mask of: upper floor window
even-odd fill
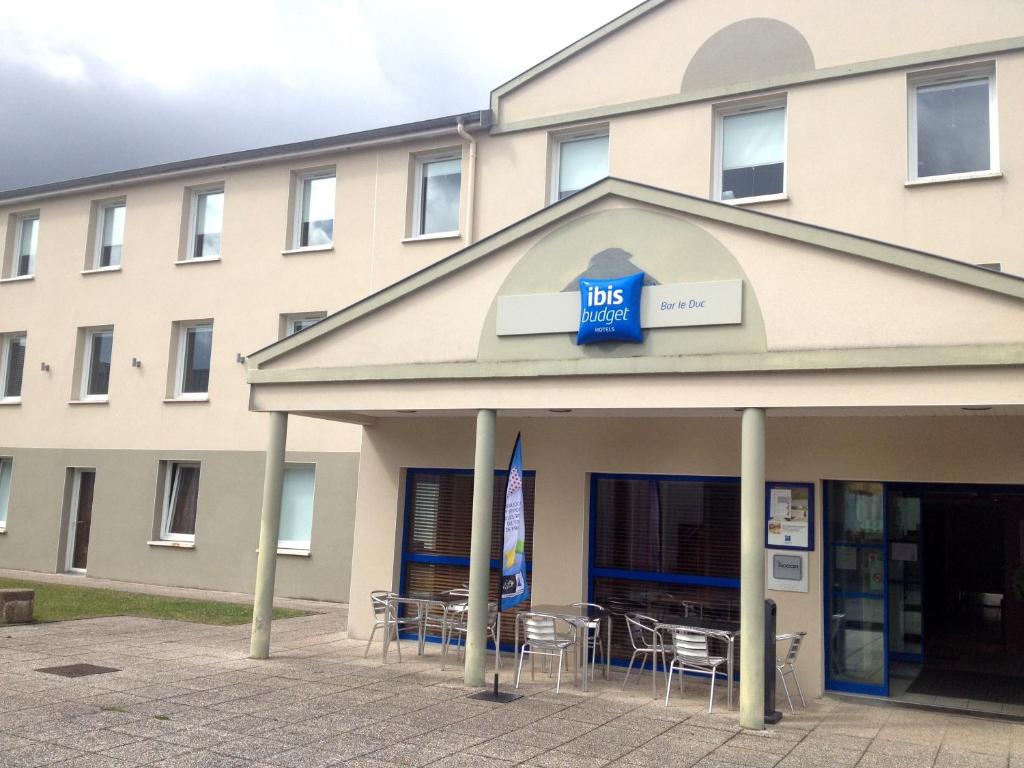
[[[986,64],[928,74],[913,74],[908,78],[909,180],[988,175],[998,172],[998,151],[995,76],[994,65]]]
[[[302,175],[297,178],[297,197],[294,248],[302,248],[326,247],[332,245],[334,223],[336,178],[333,172]]]
[[[740,107],[725,107],[716,111],[716,141],[714,187],[714,199],[725,202],[736,200],[751,200],[785,194],[786,121],[786,107],[784,102],[773,101]]]
[[[317,312],[297,314],[287,314],[281,316],[282,321],[280,337],[282,338],[292,335],[306,329],[326,317],[326,312]]]
[[[179,323],[177,341],[177,366],[176,385],[174,396],[180,399],[205,399],[208,394],[211,362],[213,321]]]
[[[554,141],[552,151],[552,188],[550,198],[552,202],[561,200],[607,176],[609,171],[609,138],[607,127],[596,131],[568,134],[558,137]]]
[[[29,277],[34,275],[37,251],[40,219],[38,213],[28,213],[11,216],[10,220],[13,231],[13,238],[8,240],[8,245],[3,272],[3,277],[8,278]]]
[[[224,193],[223,188],[195,190],[191,192],[190,229],[191,234],[188,253],[186,255],[186,260],[207,259],[215,259],[221,257],[221,242],[223,219]]]
[[[109,392],[113,335],[113,328],[100,328],[86,329],[84,337],[80,394],[81,400],[106,400]]]
[[[459,229],[460,197],[461,187],[461,153],[425,156],[417,160],[416,167],[414,218],[413,236],[446,233],[457,233]]]
[[[23,333],[8,333],[0,337],[0,393],[0,402],[21,402],[21,383],[25,373],[25,343],[27,336]]]
[[[126,205],[124,201],[120,201],[101,205],[98,210],[99,218],[98,234],[93,268],[98,269],[118,267],[122,261]]]

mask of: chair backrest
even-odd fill
[[[385,616],[387,609],[387,602],[388,598],[392,593],[385,590],[375,590],[370,592],[371,604],[375,617],[379,618]]]
[[[634,650],[642,650],[651,648],[656,645],[656,631],[657,619],[638,613],[626,613],[625,617],[629,638]]]
[[[570,604],[571,607],[580,608],[594,609],[598,611],[605,611],[604,607],[598,604],[589,602],[578,602]],[[599,619],[595,618],[588,622],[588,628],[594,628],[599,626]]]
[[[708,659],[708,638],[705,633],[687,629],[678,629],[673,631],[673,645],[675,656],[684,660],[700,661]]]
[[[535,644],[550,644],[560,640],[556,630],[556,617],[552,615],[528,612],[519,613],[518,621],[522,621],[526,643]]]
[[[780,641],[789,640],[789,646],[785,656],[779,663],[785,665],[791,665],[795,663],[803,640],[807,632],[801,631],[794,633],[790,633],[776,636],[776,642]]]

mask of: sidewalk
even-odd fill
[[[98,588],[160,596],[253,605],[253,594],[156,585],[101,579],[81,575],[46,573],[8,569],[0,569],[0,578],[5,578],[89,588]],[[321,613],[343,613],[347,616],[348,604],[301,599],[275,597],[274,606]]]

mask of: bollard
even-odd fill
[[[766,599],[765,604],[764,637],[764,723],[769,724],[777,724],[782,718],[782,713],[775,708],[776,683],[777,672],[776,665],[776,643],[777,607],[774,600]]]

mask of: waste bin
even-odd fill
[[[782,718],[782,713],[775,708],[776,681],[776,646],[777,606],[773,599],[765,599],[764,630],[764,718],[765,724],[777,724]]]

